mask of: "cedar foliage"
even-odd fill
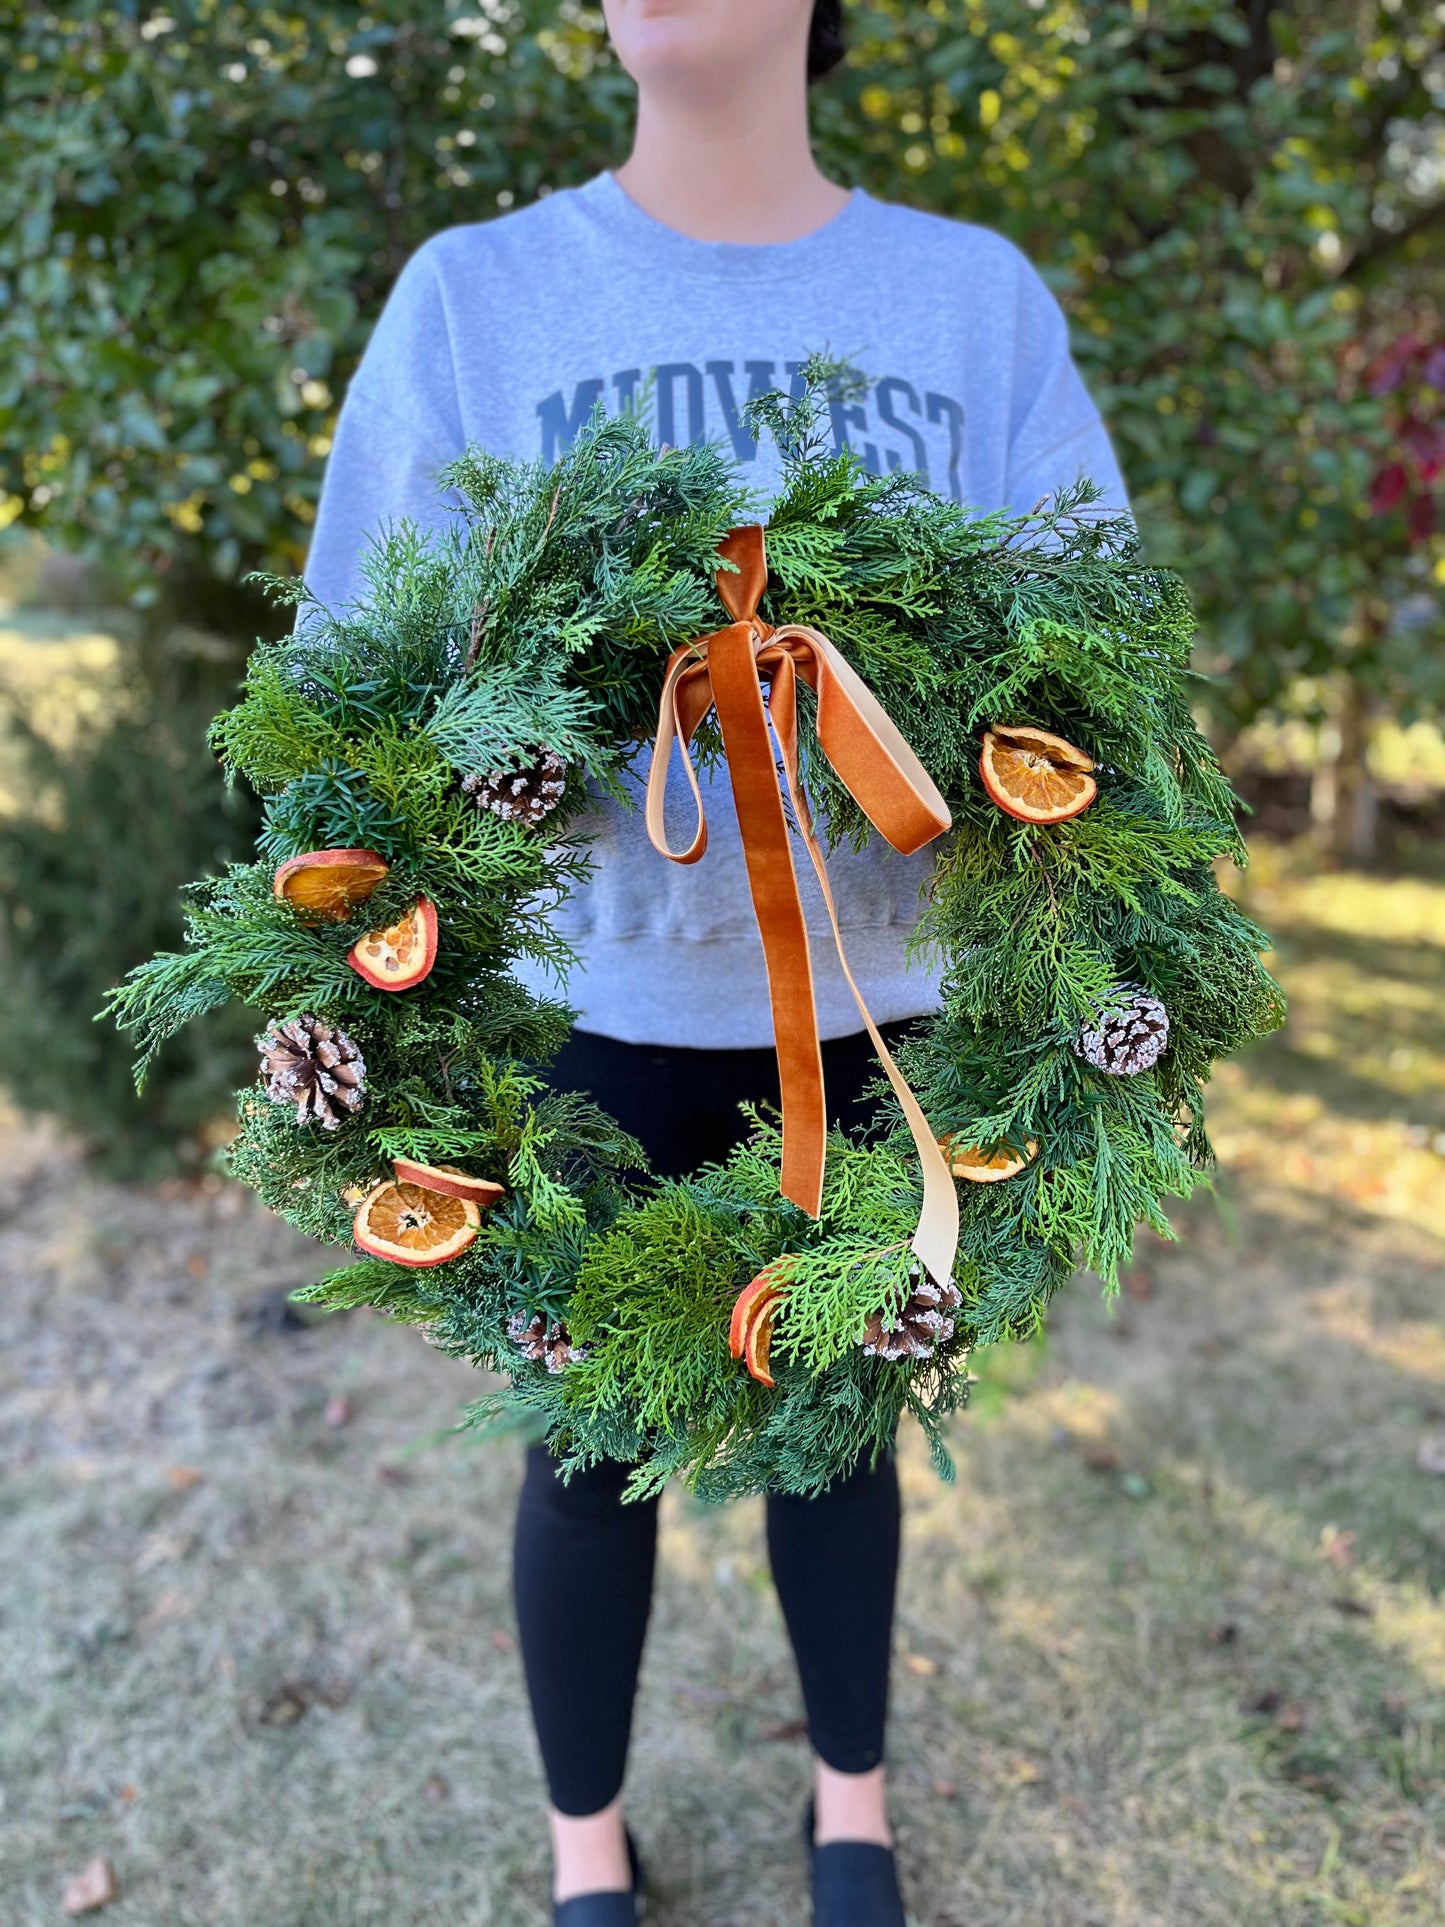
[[[963,1398],[969,1347],[1035,1331],[1051,1294],[1082,1264],[1112,1286],[1140,1221],[1169,1236],[1164,1204],[1203,1182],[1210,1158],[1200,1090],[1213,1060],[1281,1021],[1280,996],[1258,960],[1266,940],[1215,887],[1213,862],[1242,856],[1228,789],[1185,701],[1191,612],[1179,582],[1141,563],[1130,523],[1100,517],[1084,484],[1030,516],[972,517],[903,476],[871,477],[825,444],[829,394],[846,375],[819,359],[801,400],[764,397],[749,425],[779,441],[786,477],[769,522],[768,618],[813,624],[831,636],[877,693],[943,790],[954,815],[916,941],[943,959],[943,1008],[904,1044],[904,1063],[937,1132],[984,1146],[1043,1147],[1014,1180],[963,1188],[957,1333],[933,1360],[898,1363],[861,1353],[868,1314],[903,1300],[921,1186],[891,1098],[866,1142],[832,1136],[822,1216],[816,1223],[779,1196],[777,1124],[754,1113],[745,1144],[682,1182],[649,1182],[640,1150],[583,1095],[551,1089],[544,1071],[572,1016],[507,975],[517,956],[569,964],[546,909],[586,877],[587,781],[615,791],[651,727],[667,652],[720,620],[713,578],[719,537],[758,512],[716,447],[654,450],[643,420],[598,417],[551,471],[470,453],[446,477],[466,505],[453,530],[427,541],[405,527],[375,544],[356,607],[321,609],[299,585],[276,585],[302,607],[296,634],[256,650],[241,703],[215,724],[216,749],[265,799],[260,857],[191,892],[184,949],[143,964],[114,994],[115,1015],[136,1034],[142,1062],[193,1016],[238,997],[281,1018],[310,1008],[346,1026],[369,1066],[366,1105],[332,1134],[300,1128],[256,1088],[241,1093],[232,1169],[296,1226],[332,1244],[349,1244],[347,1191],[379,1180],[396,1154],[463,1165],[508,1187],[474,1244],[444,1267],[414,1272],[371,1257],[342,1266],[301,1295],[331,1306],[370,1304],[424,1326],[445,1351],[509,1372],[512,1387],[472,1409],[473,1423],[528,1410],[565,1461],[633,1460],[638,1493],[678,1472],[712,1498],[765,1487],[808,1492],[887,1444],[905,1410],[920,1418],[944,1472],[943,1420]],[[1087,749],[1098,765],[1099,798],[1079,819],[1043,828],[1001,814],[978,781],[979,732],[994,721],[1038,723]],[[367,844],[388,858],[392,874],[352,923],[308,929],[270,891],[276,862],[328,844]],[[1089,1068],[1071,1048],[1095,1001],[1123,980],[1143,985],[1169,1007],[1171,1048],[1152,1072],[1114,1079]],[[561,750],[572,769],[564,803],[544,832],[480,815],[458,788],[461,774],[525,757],[539,741]],[[421,892],[436,901],[443,935],[435,970],[408,994],[377,992],[348,968],[346,950]],[[775,1392],[756,1384],[727,1354],[727,1316],[737,1291],[767,1264],[788,1287],[775,1318]],[[563,1317],[586,1358],[557,1375],[519,1358],[505,1331],[515,1312]],[[868,828],[807,735],[805,777],[835,842]]]

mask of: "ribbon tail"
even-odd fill
[[[791,674],[774,674],[772,720],[782,752],[785,775],[796,818],[822,892],[839,962],[872,1044],[898,1100],[918,1153],[923,1183],[923,1204],[911,1248],[926,1272],[940,1282],[951,1279],[957,1254],[960,1226],[958,1195],[952,1173],[918,1100],[894,1060],[873,1019],[849,965],[825,861],[799,781],[795,703]]]
[[[808,939],[750,625],[742,621],[710,638],[708,657],[713,698],[722,732],[751,891],[766,962],[783,1112],[782,1194],[814,1218],[820,1216],[826,1148],[826,1107]]]
[[[869,1036],[900,1105],[918,1153],[923,1180],[923,1205],[911,1248],[928,1274],[940,1282],[951,1279],[957,1253],[960,1225],[958,1195],[952,1173],[920,1104],[893,1058],[874,1021],[849,966],[822,852],[811,829],[802,832],[824,897],[839,961]]]

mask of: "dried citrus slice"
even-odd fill
[[[750,1375],[766,1387],[773,1388],[775,1384],[770,1372],[770,1351],[776,1305],[784,1294],[782,1287],[775,1284],[769,1271],[764,1271],[743,1288],[735,1302],[730,1322],[729,1345],[731,1357],[743,1360]]]
[[[353,1220],[353,1237],[360,1250],[411,1267],[435,1266],[454,1258],[476,1238],[480,1224],[480,1213],[475,1203],[407,1183],[384,1180],[365,1196]]]
[[[1082,812],[1094,799],[1098,789],[1090,772],[1095,766],[1090,758],[1060,736],[1035,727],[1022,725],[1012,727],[996,726],[984,734],[979,770],[985,789],[998,807],[1018,819],[1035,823],[1060,823]]]
[[[344,920],[355,906],[371,896],[388,873],[389,865],[374,851],[358,848],[319,850],[294,857],[281,864],[273,877],[273,895],[290,904],[304,920]]]
[[[1022,1156],[1006,1148],[987,1156],[976,1146],[958,1144],[952,1140],[943,1141],[941,1148],[949,1159],[953,1177],[977,1183],[996,1183],[1017,1175],[1038,1155],[1038,1141],[1030,1139]]]
[[[475,1204],[480,1211],[498,1203],[505,1194],[505,1187],[497,1183],[471,1175],[449,1165],[435,1166],[404,1158],[393,1160],[393,1172],[397,1182],[435,1191]]]
[[[775,1382],[770,1371],[770,1351],[776,1305],[782,1294],[776,1293],[769,1297],[750,1320],[744,1336],[743,1357],[749,1374],[758,1382],[769,1389],[774,1388]]]
[[[421,898],[397,924],[371,931],[352,948],[347,959],[353,969],[374,987],[389,991],[406,990],[423,980],[433,968],[437,952],[438,930],[435,906],[427,898]]]

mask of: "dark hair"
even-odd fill
[[[844,56],[845,46],[842,16],[842,0],[815,0],[810,29],[807,62],[807,78],[810,83],[821,79],[840,63]]]

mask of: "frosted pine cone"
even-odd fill
[[[892,1314],[880,1310],[869,1316],[861,1342],[864,1353],[893,1361],[909,1358],[920,1360],[931,1358],[939,1346],[953,1337],[955,1326],[954,1314],[961,1303],[961,1293],[951,1281],[939,1283],[915,1264],[910,1275],[911,1294],[901,1310]]]
[[[1124,984],[1099,1005],[1095,1019],[1083,1027],[1072,1048],[1098,1071],[1117,1076],[1138,1074],[1151,1068],[1168,1048],[1169,1020],[1164,1004],[1137,985]]]
[[[298,1126],[317,1120],[325,1130],[335,1130],[345,1117],[360,1110],[364,1099],[365,1065],[360,1050],[343,1030],[329,1026],[310,1012],[278,1024],[274,1020],[256,1041],[267,1096],[272,1102],[294,1104]]]
[[[568,1366],[582,1361],[586,1355],[583,1349],[573,1345],[565,1323],[560,1321],[550,1322],[540,1313],[529,1318],[524,1314],[518,1314],[510,1320],[507,1328],[509,1337],[527,1360],[545,1364],[548,1373],[558,1374]]]
[[[541,821],[557,807],[565,793],[567,765],[557,752],[543,747],[536,752],[535,761],[520,769],[473,773],[461,778],[461,788],[480,809],[489,811],[505,821],[533,825]]]

